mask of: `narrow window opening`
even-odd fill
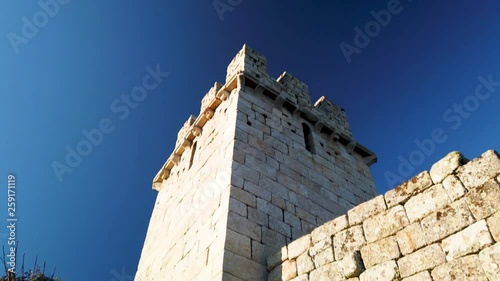
[[[305,145],[306,150],[313,154],[315,153],[314,142],[314,141],[311,130],[305,123],[302,123],[303,131],[304,135]]]
[[[191,152],[190,160],[189,164],[189,168],[187,169],[190,169],[193,163],[194,157],[196,152],[197,146],[197,142],[195,142],[192,147]]]

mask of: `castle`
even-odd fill
[[[500,177],[500,158],[495,151],[487,151],[479,158],[469,161],[457,152],[451,153],[424,172],[383,195],[378,195],[369,167],[377,161],[375,154],[354,140],[345,111],[323,97],[311,104],[307,85],[286,71],[276,81],[267,74],[265,57],[245,45],[228,66],[225,84],[215,83],[202,100],[199,116],[190,116],[179,132],[174,151],[153,180],[153,187],[158,193],[136,275],[135,281],[184,280],[281,280],[285,281],[348,280],[491,280],[500,280]]]

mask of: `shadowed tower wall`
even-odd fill
[[[266,58],[245,45],[228,66],[225,85],[216,83],[203,99],[200,115],[189,119],[179,133],[175,149],[154,180],[153,188],[159,191],[151,219],[135,280],[263,280],[267,279],[266,258],[287,244],[362,202],[374,197],[377,193],[369,168],[376,160],[375,154],[353,140],[345,111],[322,97],[315,104],[311,103],[307,85],[285,71],[278,79],[272,79],[266,71]]]

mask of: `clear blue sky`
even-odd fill
[[[0,170],[6,187],[8,173],[15,173],[17,180],[17,237],[30,265],[36,254],[52,268],[56,266],[60,276],[73,281],[102,280],[132,280],[120,274],[134,275],[156,195],[151,189],[151,181],[172,150],[178,130],[189,115],[198,113],[201,99],[215,81],[224,82],[226,66],[245,42],[267,56],[270,75],[277,78],[285,69],[308,83],[313,101],[324,95],[347,110],[355,138],[378,154],[379,161],[372,169],[380,193],[392,188],[383,175],[390,173],[405,179],[423,170],[452,150],[459,150],[472,159],[488,149],[500,149],[499,111],[500,89],[498,82],[479,87],[479,99],[475,95],[479,77],[500,82],[500,4],[496,1],[401,1],[399,6],[390,6],[394,13],[377,34],[375,28],[368,43],[359,38],[357,51],[350,55],[348,63],[339,45],[344,42],[355,47],[355,26],[363,30],[374,18],[370,11],[388,10],[388,1],[285,1],[243,0],[219,17],[212,1],[90,1],[61,1],[58,12],[52,5],[48,17],[36,1],[1,1],[0,6],[0,52],[2,61],[0,71]],[[101,126],[108,132],[96,140],[91,152],[80,160],[70,159],[75,167],[58,179],[53,168],[54,160],[64,165],[68,146],[74,150],[85,138],[81,130],[91,131]],[[163,73],[154,80],[147,80],[149,91],[136,103],[121,100],[121,95],[130,93],[148,74],[147,65],[154,69],[158,66]],[[429,151],[419,153],[416,141],[431,138],[435,129],[441,129],[434,150],[427,141]],[[6,192],[0,192],[1,211],[4,225],[7,214]],[[40,26],[36,32],[23,21],[23,17],[33,24],[33,15]],[[409,161],[410,171],[397,172],[401,161]],[[6,227],[1,227],[0,234],[6,234]]]

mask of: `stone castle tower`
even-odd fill
[[[276,81],[267,74],[265,57],[245,45],[228,65],[225,85],[215,83],[202,100],[200,114],[189,118],[179,132],[175,149],[153,181],[153,187],[158,193],[135,280],[267,280],[266,258],[277,250],[358,204],[376,196],[377,192],[369,167],[376,162],[376,155],[354,140],[345,111],[322,96],[315,104],[311,103],[307,85],[286,71]]]
[[[312,105],[306,84],[286,72],[274,81],[266,71],[266,59],[247,46],[241,50],[228,66],[225,85],[215,83],[202,100],[199,117],[191,116],[180,130],[174,151],[153,180],[153,187],[158,193],[136,275],[135,281],[211,281],[375,281],[467,281],[500,281],[500,156],[491,149],[470,162],[457,152],[452,152],[432,166],[396,188],[378,196],[369,168],[376,160],[375,155],[353,139],[345,111],[322,97]]]

